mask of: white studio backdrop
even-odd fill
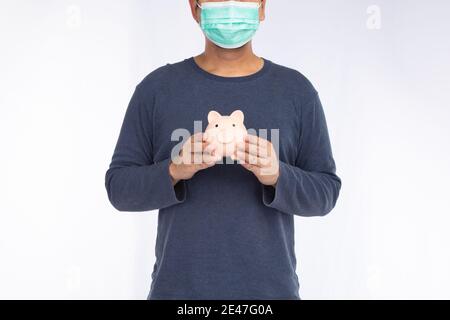
[[[157,225],[156,212],[131,214],[116,212],[108,201],[104,185],[104,175],[109,164],[127,105],[136,84],[153,69],[170,62],[176,62],[201,52],[203,43],[201,31],[191,18],[187,0],[133,0],[71,0],[0,0],[0,274],[0,298],[47,299],[145,299],[149,290]],[[448,205],[450,173],[449,126],[450,23],[448,17],[450,2],[446,0],[382,0],[314,1],[268,0],[267,19],[254,40],[256,53],[278,63],[298,69],[314,83],[319,92],[325,109],[339,175],[344,179],[341,195],[335,210],[325,218],[296,218],[296,247],[302,299],[450,298],[450,210]]]

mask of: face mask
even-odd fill
[[[201,20],[200,25],[206,37],[215,44],[226,49],[233,49],[241,47],[251,40],[259,27],[259,13],[260,3],[240,1],[224,1],[222,2],[206,2],[201,5],[197,3],[201,10]]]

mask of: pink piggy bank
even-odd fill
[[[216,146],[215,154],[218,158],[229,157],[234,153],[237,143],[244,141],[244,138],[247,133],[247,130],[244,124],[244,115],[242,111],[236,110],[229,116],[223,116],[219,113],[215,111],[208,112],[208,120],[209,124],[205,131],[206,141]]]

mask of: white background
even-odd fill
[[[116,212],[108,201],[104,184],[104,175],[109,164],[127,105],[136,84],[154,68],[201,53],[204,37],[191,17],[187,0],[95,0],[40,0],[0,0],[0,298],[81,298],[146,299],[153,265],[157,213],[126,214]],[[256,53],[275,62],[298,69],[312,81],[320,93],[327,117],[338,173],[344,179],[341,195],[335,210],[325,218],[296,218],[296,245],[302,299],[450,298],[450,218],[449,199],[450,159],[449,142],[450,42],[449,1],[397,0],[298,1],[288,0],[268,0],[267,19],[254,40]]]

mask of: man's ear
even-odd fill
[[[212,123],[222,117],[221,114],[215,111],[210,111],[208,115],[208,122],[211,123]]]
[[[261,0],[260,13],[260,20],[261,22],[265,20],[265,14],[266,4],[266,0]]]
[[[200,10],[197,5],[197,0],[189,0],[191,11],[192,16],[197,23],[199,23],[199,10]]]
[[[230,116],[231,118],[235,119],[235,120],[243,123],[244,121],[244,114],[241,110],[237,110],[233,112]]]

